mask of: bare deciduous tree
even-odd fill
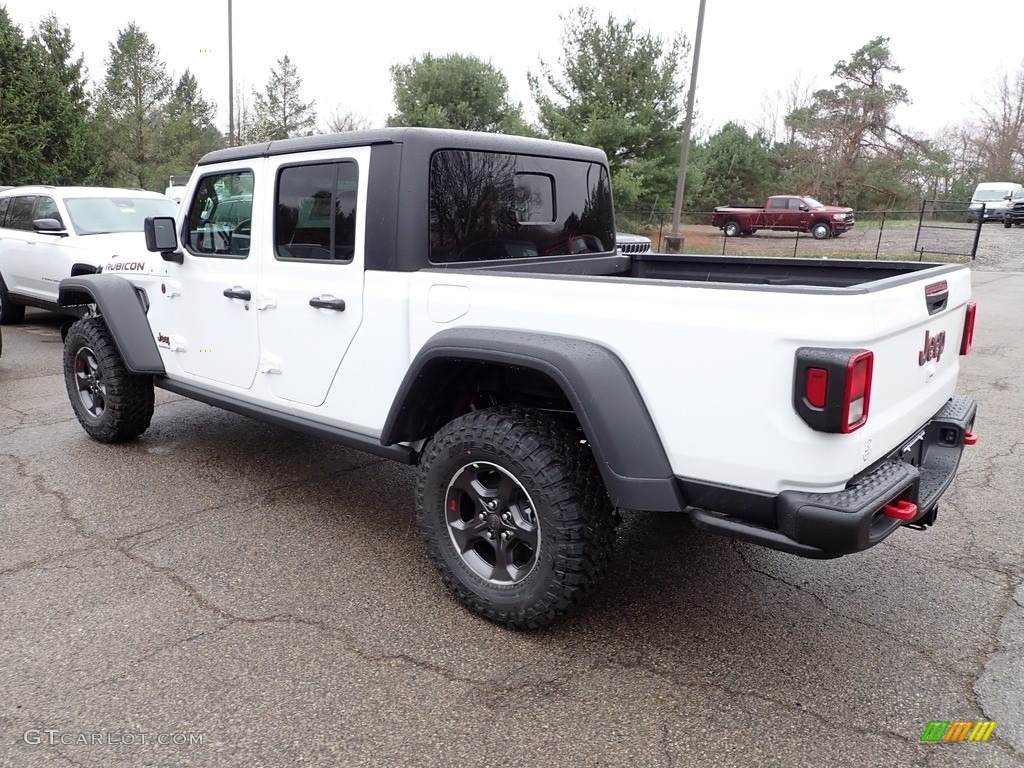
[[[251,143],[253,131],[254,119],[250,102],[250,88],[242,81],[236,81],[234,87],[234,114],[233,118],[234,144],[239,145]]]
[[[364,116],[357,113],[353,110],[349,108],[344,109],[338,106],[327,120],[326,124],[325,133],[341,133],[366,129],[371,127],[370,120]]]
[[[770,93],[765,92],[762,97],[762,118],[753,124],[753,133],[759,133],[767,139],[769,145],[777,143],[788,143],[795,140],[795,132],[793,128],[786,125],[785,117],[798,110],[809,107],[813,103],[815,88],[814,82],[803,83],[801,77],[797,75],[785,89],[777,89]]]
[[[989,84],[983,102],[975,101],[977,119],[972,132],[981,166],[986,177],[990,179],[1016,179],[1024,174],[1024,98],[1024,61],[1015,74],[1004,73]]]

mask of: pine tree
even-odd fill
[[[201,156],[223,145],[223,138],[213,122],[216,110],[215,105],[204,98],[194,75],[187,68],[178,81],[164,110],[164,119],[162,144],[165,157],[164,165],[167,174],[188,174]]]
[[[310,135],[316,132],[316,117],[313,102],[303,103],[300,96],[302,81],[289,57],[285,55],[271,71],[270,77],[262,94],[253,90],[255,119],[252,133],[247,138],[251,141],[268,141]]]
[[[119,31],[116,43],[111,43],[106,76],[98,101],[98,117],[102,127],[108,176],[117,183],[162,191],[167,185],[160,164],[164,159],[160,140],[163,129],[164,110],[171,88],[171,81],[163,61],[159,59],[158,50],[146,34],[132,22],[128,27]]]

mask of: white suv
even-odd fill
[[[24,186],[0,191],[0,324],[18,323],[23,317],[26,304],[57,311],[58,286],[62,278],[98,271],[99,266],[121,255],[127,260],[146,255],[143,226],[146,217],[175,215],[177,204],[165,195],[141,190],[101,187]]]

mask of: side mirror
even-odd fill
[[[182,264],[183,260],[183,255],[178,249],[175,218],[171,217],[147,217],[144,222],[144,231],[147,250],[151,252],[159,252],[164,260]]]
[[[803,212],[805,212],[809,211],[809,207],[808,206],[804,204],[800,204],[799,206],[799,210]]]
[[[67,237],[68,233],[63,224],[58,219],[52,218],[41,218],[33,221],[32,226],[34,231],[41,234],[47,234]]]

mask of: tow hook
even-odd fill
[[[882,507],[882,514],[893,519],[908,521],[917,516],[918,512],[918,508],[916,504],[912,502],[904,500],[898,500]]]
[[[978,440],[976,433],[970,432],[965,432],[963,441],[965,446],[972,446],[976,444]]]

